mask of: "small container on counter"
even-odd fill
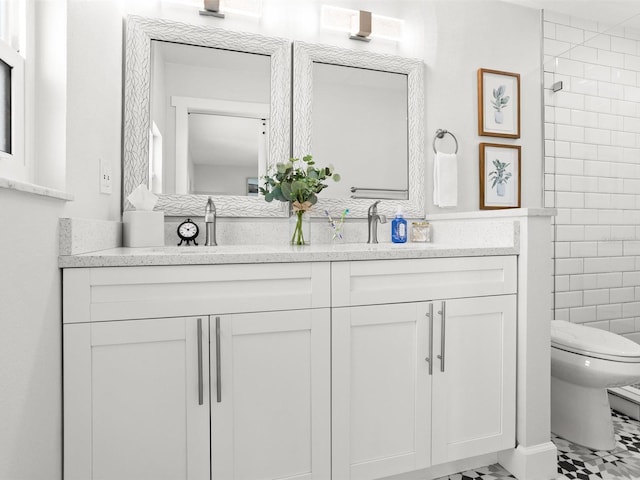
[[[412,222],[411,235],[411,242],[424,243],[431,242],[431,227],[429,222],[425,221],[421,221],[419,222]]]
[[[397,208],[396,217],[392,220],[391,225],[391,239],[393,243],[406,243],[408,235],[407,228],[407,222],[404,218],[401,208]]]

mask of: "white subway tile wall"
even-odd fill
[[[596,22],[545,12],[544,30],[545,146],[545,206],[556,207],[554,249],[555,265],[553,317],[612,331],[640,342],[640,30],[621,27],[612,28]],[[552,93],[552,84],[563,81],[563,90]]]

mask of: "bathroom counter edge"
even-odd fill
[[[301,247],[268,245],[224,246],[212,247],[166,247],[116,248],[76,255],[59,255],[59,268],[118,267],[139,266],[202,265],[227,264],[323,262],[372,260],[483,256],[517,255],[519,250],[518,246],[475,246],[471,247],[431,244],[388,244],[368,245],[354,244],[334,245],[328,244],[310,245]]]

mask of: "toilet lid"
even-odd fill
[[[595,328],[554,319],[551,323],[551,344],[555,347],[572,352],[609,360],[628,362],[640,362],[640,345],[631,340],[614,333]]]

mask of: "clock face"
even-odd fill
[[[188,220],[179,225],[177,234],[184,239],[191,239],[195,238],[198,234],[198,229],[197,225],[192,222]]]

